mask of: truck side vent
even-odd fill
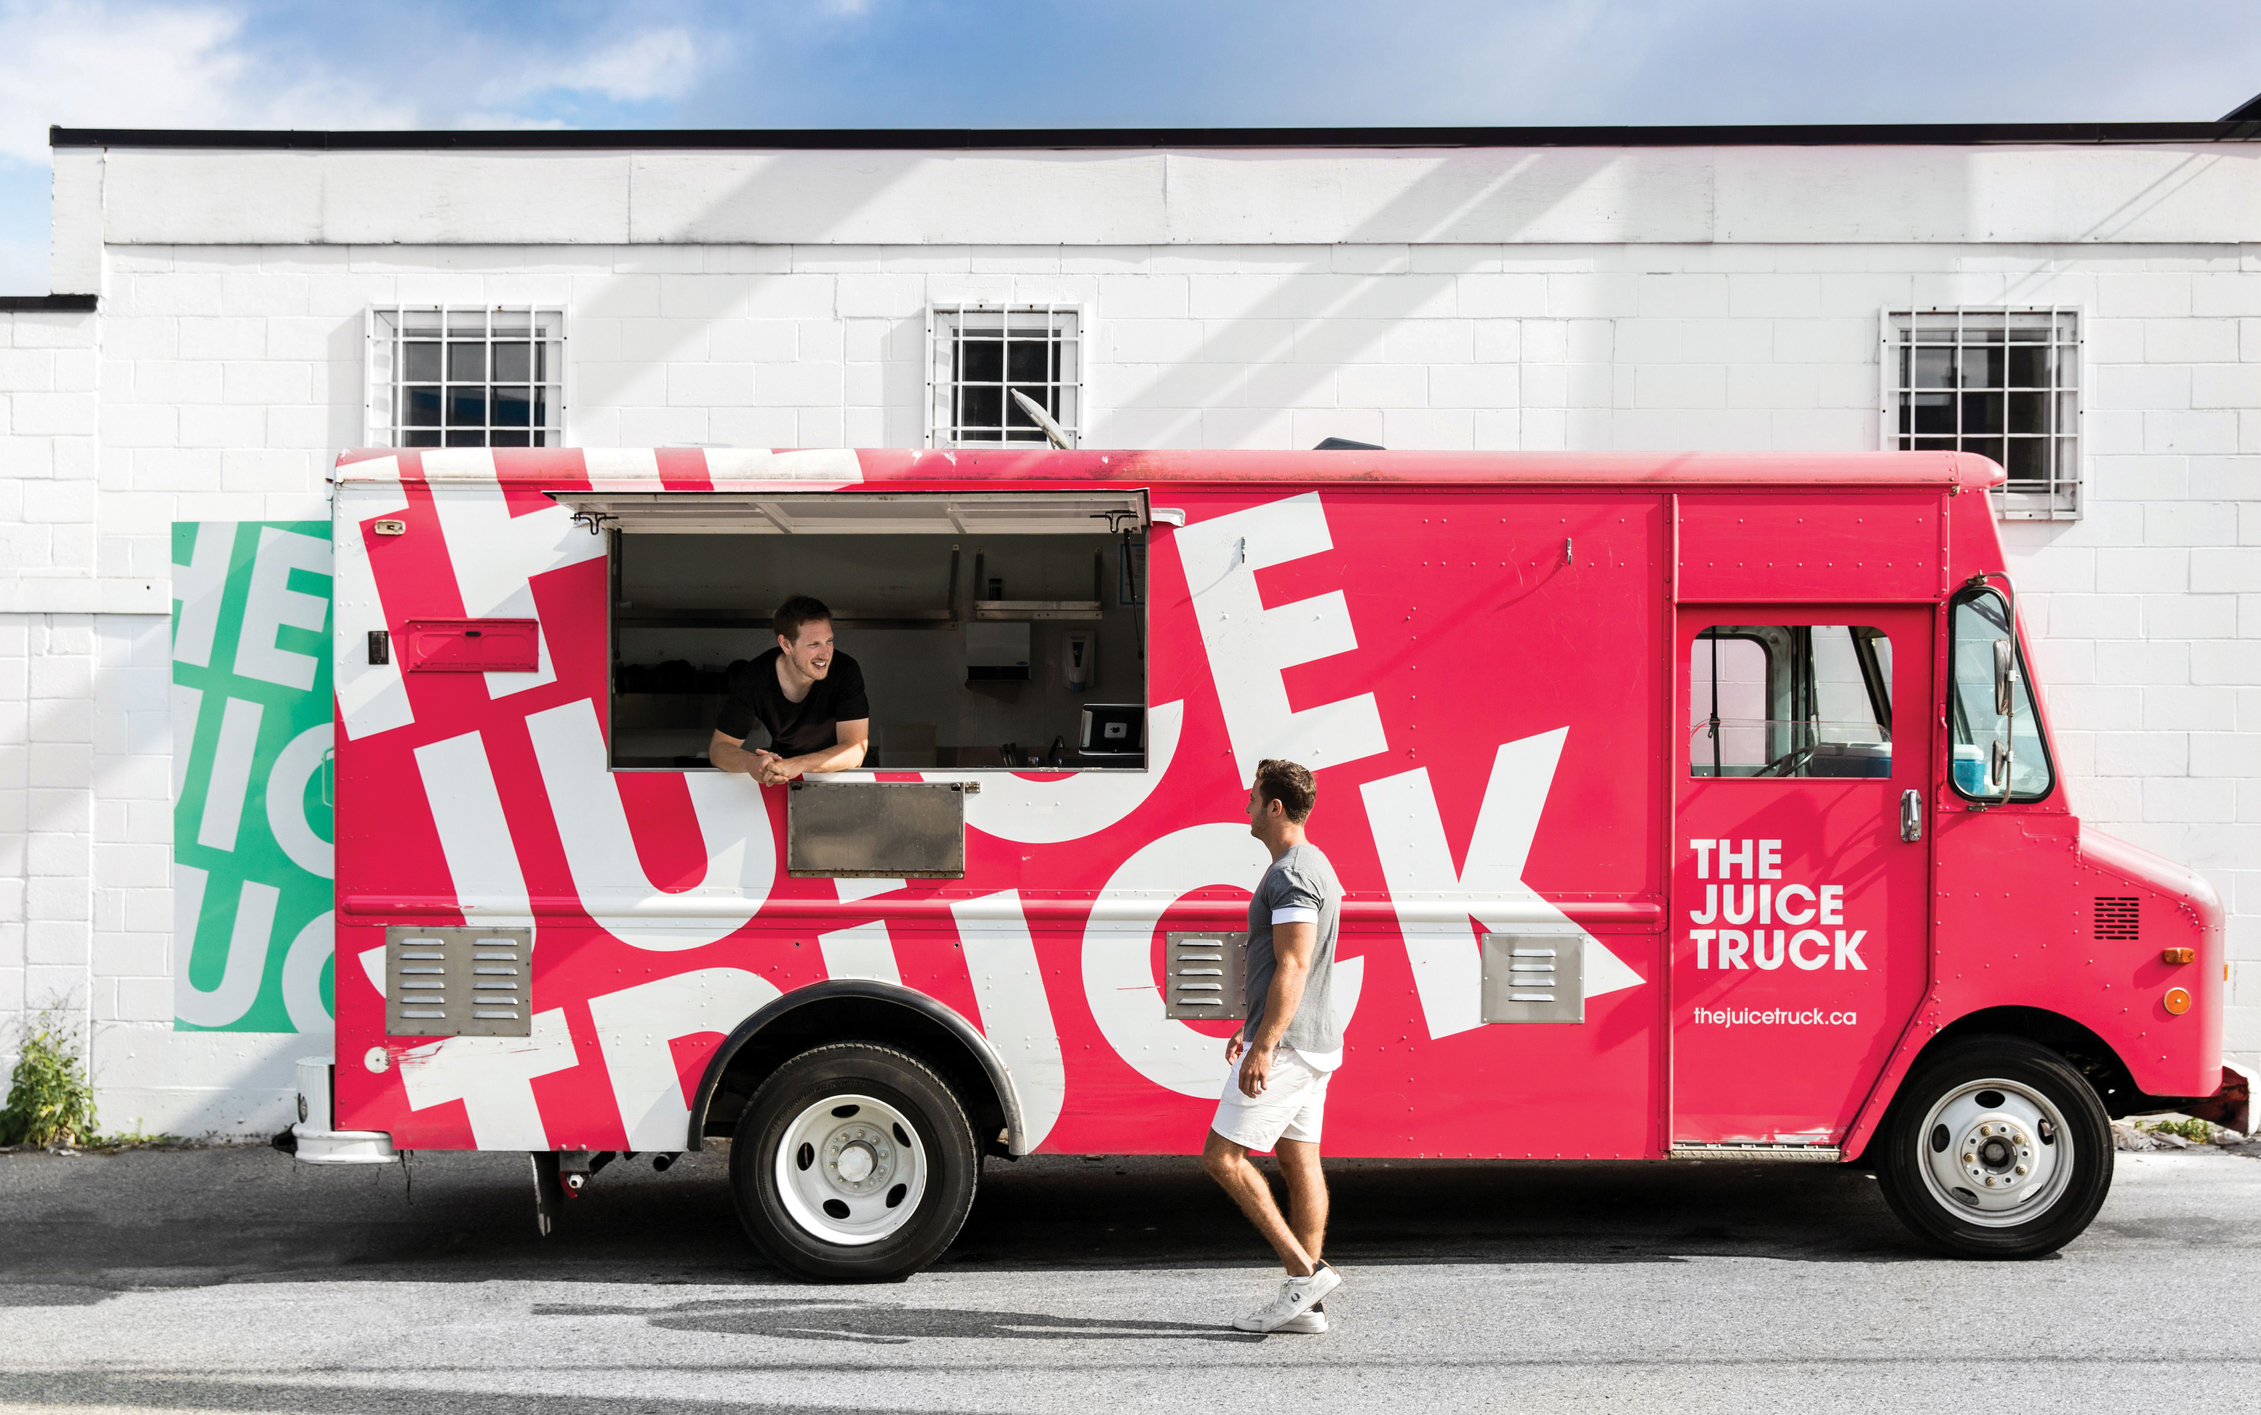
[[[1165,1016],[1185,1020],[1217,1019],[1242,1020],[1247,1017],[1246,983],[1248,936],[1245,932],[1166,932],[1165,937]]]
[[[390,927],[386,939],[386,1034],[397,1037],[493,1036],[522,1037],[531,1036],[531,929]]]
[[[2094,926],[2095,937],[2100,940],[2122,940],[2133,941],[2139,938],[2139,900],[2134,897],[2097,897],[2095,901]]]
[[[1481,1018],[1484,1023],[1584,1023],[1583,930],[1575,924],[1531,924],[1509,932],[1484,934],[1481,941]]]

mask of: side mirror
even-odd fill
[[[2013,710],[2013,680],[2015,659],[2012,639],[2004,638],[1993,641],[1993,666],[1995,713],[1999,716],[2008,716]]]

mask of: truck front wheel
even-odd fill
[[[762,1084],[737,1124],[729,1168],[738,1215],[750,1236],[770,1259],[797,1276],[820,1281],[882,1281],[903,1279],[939,1257],[956,1236],[972,1206],[980,1162],[965,1109],[946,1083],[922,1062],[890,1047],[844,1042],[812,1049],[786,1062]]]
[[[2051,1253],[2080,1234],[2094,1218],[2110,1189],[2114,1158],[2108,1118],[2094,1088],[2058,1054],[2016,1037],[1979,1037],[1955,1043],[1919,1063],[1899,1092],[1879,1143],[1875,1166],[1885,1197],[1897,1215],[1917,1234],[1953,1256],[2021,1259]]]

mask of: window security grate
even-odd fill
[[[1989,457],[2006,468],[2009,483],[1995,492],[1997,510],[2012,519],[2071,519],[2080,515],[2079,315],[2074,309],[1992,307],[1888,312],[1885,318],[1883,429],[1887,449],[1968,451]]]
[[[1026,446],[1039,448],[1049,445],[1045,430],[1012,395],[1017,391],[1038,405],[1065,431],[1071,446],[1080,441],[1080,316],[1077,309],[1047,305],[964,305],[934,307],[929,317],[928,444],[939,447]]]
[[[2098,940],[2120,940],[2133,941],[2139,939],[2139,900],[2134,897],[2096,897],[2094,905],[2094,934]]]
[[[564,321],[562,309],[531,306],[472,307],[398,306],[371,309],[367,326],[367,420],[370,445],[403,447],[556,446],[564,443]]]

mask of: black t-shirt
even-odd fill
[[[805,698],[797,703],[787,700],[778,679],[777,663],[782,651],[774,647],[754,660],[733,662],[727,674],[728,696],[715,726],[724,735],[744,742],[757,722],[770,732],[770,750],[786,757],[799,756],[837,743],[836,724],[870,717],[863,676],[854,658],[835,651],[827,676],[814,682]]]

